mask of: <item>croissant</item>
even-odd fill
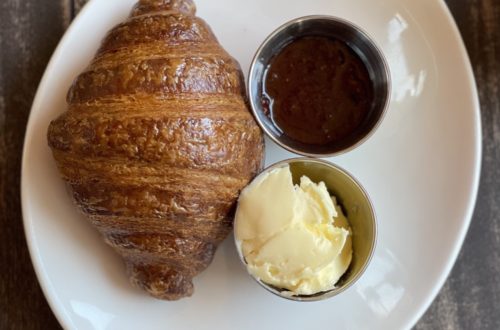
[[[91,64],[75,80],[67,93],[67,111],[49,124],[48,142],[62,177],[68,184],[77,207],[98,230],[107,242],[123,257],[130,280],[156,298],[174,300],[191,295],[193,291],[192,279],[210,264],[217,246],[231,231],[235,203],[240,191],[261,169],[264,149],[262,133],[248,109],[240,66],[220,45],[208,25],[195,15],[195,4],[190,0],[143,0],[135,5],[128,20],[112,29],[107,35]]]

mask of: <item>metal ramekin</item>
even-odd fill
[[[276,30],[265,40],[257,51],[250,67],[247,88],[252,111],[259,125],[272,140],[282,147],[297,154],[312,157],[328,157],[338,155],[351,150],[365,142],[375,131],[380,124],[383,118],[389,103],[391,86],[389,68],[382,52],[369,35],[360,28],[350,22],[336,17],[315,15],[295,19],[283,25]],[[335,144],[323,145],[314,145],[302,143],[292,139],[285,135],[274,125],[272,120],[266,115],[263,109],[261,100],[265,71],[271,59],[285,46],[297,38],[305,36],[318,36],[333,37],[347,43],[364,61],[374,85],[374,100],[371,113],[363,124],[360,132]]]
[[[296,301],[317,301],[336,296],[350,287],[361,277],[371,260],[375,249],[377,238],[377,225],[375,212],[369,196],[362,186],[350,173],[336,165],[323,160],[308,158],[295,158],[276,163],[265,169],[259,176],[274,169],[289,165],[292,173],[294,184],[298,183],[303,175],[308,176],[312,181],[318,183],[322,180],[331,194],[336,197],[344,212],[352,229],[352,241],[353,257],[349,268],[336,284],[335,288],[330,290],[311,295],[291,295],[284,290],[271,286],[252,276],[262,287],[274,294],[284,298]],[[246,268],[246,262],[241,250],[241,245],[235,234],[235,243],[240,259]]]

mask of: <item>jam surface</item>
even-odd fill
[[[362,59],[345,43],[337,39],[312,36],[298,38],[287,45],[275,56],[271,60],[264,77],[262,104],[267,114],[281,131],[290,138],[306,144],[323,145],[339,142],[347,138],[352,138],[357,132],[370,113],[374,97],[374,88],[368,71]]]

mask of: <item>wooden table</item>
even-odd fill
[[[31,105],[37,86],[47,63],[62,34],[85,1],[69,0],[2,0],[0,6],[0,329],[58,329],[59,325],[48,306],[37,282],[27,249],[23,230],[19,194],[21,153],[25,128]],[[500,304],[500,183],[500,0],[446,0],[457,22],[468,50],[477,81],[481,101],[484,149],[482,175],[478,200],[472,223],[463,248],[452,272],[441,292],[425,315],[416,326],[416,329],[500,329],[500,315],[498,311]]]

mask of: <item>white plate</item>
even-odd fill
[[[245,72],[259,43],[275,28],[289,19],[310,14],[331,14],[351,20],[372,34],[387,55],[392,74],[393,86],[392,103],[383,124],[372,138],[356,150],[331,160],[352,172],[362,183],[372,197],[378,217],[380,235],[375,255],[367,271],[357,284],[338,297],[318,303],[298,303],[283,300],[266,292],[246,274],[239,262],[230,237],[220,248],[212,265],[196,279],[194,297],[176,302],[157,301],[129,285],[121,260],[101,240],[96,231],[77,214],[58,174],[46,141],[46,131],[49,121],[65,110],[65,94],[73,79],[89,62],[106,31],[126,17],[135,0],[93,0],[83,10],[71,26],[54,54],[41,83],[33,106],[27,130],[22,171],[22,201],[26,233],[32,258],[40,283],[55,314],[65,328],[86,329],[293,329],[318,328],[359,329],[394,329],[411,327],[428,307],[443,283],[455,260],[470,222],[478,186],[481,154],[481,135],[479,106],[471,68],[456,26],[443,2],[434,0],[407,1],[331,0],[292,1],[286,0],[198,0],[198,15],[209,23],[225,48],[238,59]],[[267,164],[293,156],[267,141]]]

